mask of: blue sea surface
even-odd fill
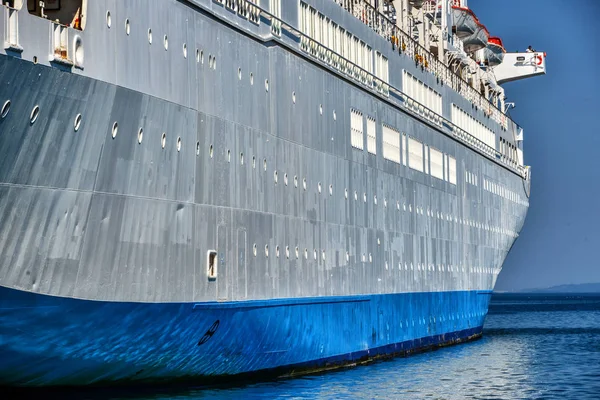
[[[482,339],[472,342],[420,354],[337,371],[290,379],[205,389],[162,389],[156,392],[96,393],[104,398],[169,399],[373,399],[600,399],[600,295],[495,294],[492,298]],[[82,394],[79,398],[89,397]]]

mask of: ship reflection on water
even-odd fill
[[[597,399],[600,388],[600,295],[495,295],[492,299],[483,338],[469,344],[445,348],[435,351],[354,368],[298,378],[256,383],[247,382],[210,388],[154,388],[122,390],[97,390],[85,392],[55,393],[61,398],[197,399],[202,398],[244,399],[261,398],[310,398],[337,399],[408,398],[412,399],[429,398],[455,399],[474,398],[504,399],[515,398],[560,398]],[[49,393],[45,392],[25,392],[35,398],[46,398]]]

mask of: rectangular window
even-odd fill
[[[400,164],[400,133],[396,130],[384,124],[382,127],[383,137],[383,156],[384,158],[397,163]]]
[[[376,122],[374,118],[368,117],[367,120],[367,151],[372,154],[376,154]]]
[[[351,143],[352,147],[362,150],[364,148],[363,127],[363,114],[355,110],[351,110]]]
[[[424,169],[425,167],[424,173],[429,174],[430,169],[429,166],[429,147],[428,145],[424,145]]]
[[[435,148],[430,148],[431,175],[436,178],[442,180],[444,179],[443,168],[443,153]],[[468,182],[468,176],[467,179]]]
[[[407,147],[407,140],[406,134],[402,134],[402,142],[401,146],[402,156],[402,162],[404,166],[407,166],[407,160],[408,156]]]
[[[408,72],[403,71],[402,91],[409,97],[431,110],[437,114],[442,116],[442,96],[432,88],[426,85]]]
[[[409,137],[408,140],[408,165],[409,167],[418,171],[423,172],[423,144],[419,141]]]
[[[493,131],[482,124],[468,113],[464,111],[454,104],[452,104],[451,117],[452,123],[469,134],[490,147],[496,149],[495,135]]]

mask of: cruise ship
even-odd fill
[[[2,0],[0,24],[0,321],[0,385],[13,387],[100,386],[178,382],[209,383],[243,377],[292,376],[404,355],[479,338],[497,276],[525,221],[532,175],[523,158],[523,129],[509,117],[503,83],[546,74],[545,52],[507,53],[500,38],[492,35],[463,0]]]

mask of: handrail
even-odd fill
[[[343,64],[351,66],[351,71],[345,71],[337,67],[338,71],[345,72],[350,77],[364,84],[361,77],[368,76],[372,81],[374,85],[365,85],[369,88],[377,93],[377,84],[384,86],[403,101],[404,108],[413,113],[427,119],[441,127],[445,124],[452,130],[452,136],[458,139],[469,147],[477,150],[491,159],[518,173],[520,176],[524,177],[526,172],[524,167],[514,162],[507,162],[502,160],[501,153],[462,129],[445,118],[409,96],[397,88],[385,82],[370,72],[364,69],[327,47],[290,25],[280,18],[275,16],[266,10],[259,6],[255,6],[260,10],[260,18],[261,18],[271,23],[276,22],[287,32],[292,35],[301,43],[304,41],[309,41],[322,48],[331,59],[335,56],[343,67]],[[271,35],[272,39],[281,40],[279,36]],[[221,0],[212,0],[220,4]],[[417,111],[413,110],[416,104]],[[325,59],[320,61],[325,63]]]

